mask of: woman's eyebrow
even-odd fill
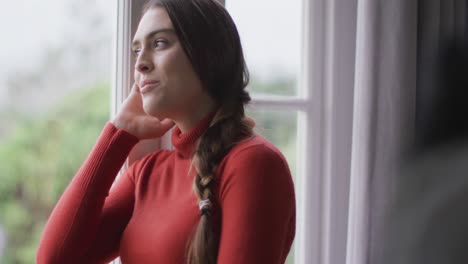
[[[166,33],[170,33],[174,34],[175,33],[173,29],[171,28],[162,28],[164,29],[160,29],[154,30],[149,33],[145,36],[146,39],[150,38],[157,34],[165,32]],[[132,47],[137,45],[141,42],[137,39],[134,39],[132,43]]]

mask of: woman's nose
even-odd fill
[[[138,56],[135,67],[139,72],[143,73],[147,73],[152,71],[153,69],[153,64],[150,58],[145,53],[141,53],[140,56]]]

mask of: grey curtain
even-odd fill
[[[365,263],[379,263],[383,255],[385,246],[385,235],[383,231],[387,220],[387,213],[391,205],[395,191],[396,180],[393,176],[398,173],[402,158],[408,150],[408,146],[413,139],[415,115],[417,57],[417,0],[381,0],[376,7],[378,27],[373,38],[376,42],[375,61],[374,110],[372,123],[373,141],[371,152],[371,171],[368,182],[369,192],[368,256]]]
[[[468,136],[460,111],[467,111],[463,107],[457,108],[462,102],[463,98],[450,97],[452,101],[441,100],[451,93],[454,82],[447,82],[447,77],[443,78],[444,73],[458,72],[461,64],[452,59],[447,62],[447,55],[466,44],[467,30],[467,0],[419,0],[417,10],[417,53],[415,97],[413,102],[405,101],[401,106],[412,112],[413,122],[400,127],[414,135],[413,140],[406,141],[402,148],[412,152],[400,153],[399,164],[394,170],[388,171],[386,177],[381,174],[374,174],[370,186],[372,190],[370,216],[372,224],[370,228],[370,262],[378,264],[445,264],[466,263],[468,256],[465,249],[468,230],[468,215],[466,205],[468,201],[468,146],[464,140],[452,141],[461,132]],[[377,153],[385,151],[377,148]],[[459,95],[468,94],[464,92]]]
[[[350,208],[349,216],[347,264],[379,263],[382,257],[385,238],[384,229],[387,212],[390,206],[396,180],[391,176],[396,174],[399,168],[400,160],[414,131],[416,83],[417,43],[417,0],[358,0],[357,38],[353,126],[353,138],[351,172]]]
[[[457,42],[461,41],[467,37],[467,7],[466,0],[420,0],[419,6],[418,27],[418,68],[416,122],[416,133],[418,136],[416,143],[418,147],[423,147],[422,145],[432,144],[436,136],[434,133],[427,133],[434,129],[435,123],[433,115],[435,111],[437,99],[443,91],[440,86],[442,85],[441,74],[444,57],[449,49]]]

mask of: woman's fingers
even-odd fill
[[[175,124],[172,120],[168,119],[159,120],[158,118],[149,115],[144,112],[142,104],[142,100],[138,85],[134,83],[127,99],[123,103],[118,113],[112,122],[113,122],[116,127],[127,131],[141,139],[146,139],[159,137],[164,135],[168,130],[172,128]]]
[[[140,89],[139,87],[135,82],[132,87],[131,91],[129,95],[130,100],[134,102],[134,103],[138,103],[140,106],[142,102],[140,91]]]
[[[172,120],[166,119],[160,121],[158,118],[147,115],[143,116],[139,116],[134,119],[136,124],[135,129],[133,129],[133,134],[141,139],[147,139],[160,137],[164,135],[168,130],[172,128],[175,124]]]
[[[134,82],[132,86],[131,92],[140,93],[140,89],[136,82]]]
[[[145,119],[146,122],[151,123],[151,128],[148,128],[152,131],[148,131],[148,138],[160,137],[162,136],[176,124],[171,120],[169,119],[164,119],[160,121],[160,120],[154,117],[149,117],[149,115],[146,121]]]
[[[165,130],[166,131],[173,127],[175,125],[174,121],[171,120],[166,118],[166,119],[161,120],[160,123],[162,130]]]

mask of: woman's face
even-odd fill
[[[147,114],[161,118],[179,119],[191,114],[199,109],[199,106],[208,103],[211,99],[203,89],[202,85],[190,62],[183,49],[175,32],[171,21],[165,9],[157,7],[149,9],[143,16],[140,22],[132,44],[132,51],[136,57],[136,61],[134,75],[135,82],[139,85],[143,103],[143,109]]]

